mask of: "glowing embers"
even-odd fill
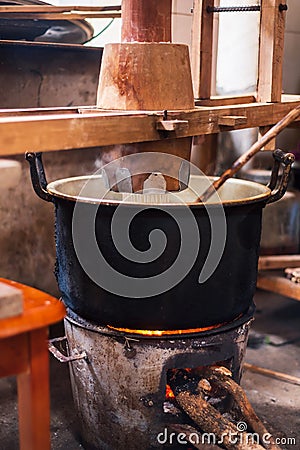
[[[177,396],[182,392],[188,391],[194,394],[198,391],[200,385],[202,390],[205,386],[203,383],[203,378],[206,372],[210,371],[210,367],[205,367],[201,366],[195,368],[173,369],[169,369],[167,372],[167,379],[165,399],[163,409],[165,413],[180,416],[183,411],[177,401]],[[226,401],[227,395],[220,395],[219,391],[217,396],[215,390],[209,401],[211,403],[221,405]],[[222,367],[222,370],[226,371],[231,375],[230,370],[226,368],[231,366],[231,361],[223,361],[212,367],[218,370],[218,367]]]

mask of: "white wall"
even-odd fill
[[[288,7],[286,29],[285,37],[284,60],[283,85],[285,93],[300,94],[300,0],[288,0]]]
[[[190,47],[191,41],[192,15],[193,0],[173,0],[173,4],[172,11],[173,9],[172,20],[172,39],[174,43],[181,43],[188,44]]]
[[[219,30],[218,51],[217,74],[217,93],[221,95],[237,94],[254,91],[256,87],[257,77],[258,46],[259,34],[259,12],[219,13]],[[235,3],[230,0],[220,0],[220,6],[231,6]],[[256,0],[249,0],[246,2],[239,2],[239,4],[258,5]]]

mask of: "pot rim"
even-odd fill
[[[271,194],[271,190],[266,186],[256,182],[234,178],[226,180],[226,184],[232,184],[248,186],[259,188],[261,192],[256,195],[239,199],[227,200],[216,202],[215,201],[197,204],[191,201],[190,202],[186,201],[176,203],[166,202],[144,202],[139,203],[122,199],[112,199],[104,198],[96,199],[92,197],[82,197],[63,193],[58,189],[60,185],[65,184],[69,182],[89,180],[92,178],[102,178],[102,175],[84,175],[86,176],[81,176],[59,179],[49,183],[47,186],[48,193],[56,198],[62,199],[75,202],[95,204],[110,206],[127,205],[132,207],[136,206],[137,207],[145,206],[150,207],[157,207],[161,206],[168,207],[178,207],[187,206],[193,208],[198,208],[216,206],[241,206],[241,205],[267,201]],[[208,176],[207,178],[212,182],[219,178],[217,177]],[[202,176],[192,174],[190,178],[199,178]],[[179,191],[174,194],[179,195]]]

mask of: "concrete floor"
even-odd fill
[[[300,377],[300,357],[299,353],[300,339],[300,329],[299,325],[300,311],[300,302],[295,301],[259,291],[256,297],[257,310],[251,333],[251,343],[259,344],[258,348],[247,347],[246,362],[267,368]],[[300,386],[295,385],[245,371],[242,380],[242,384],[257,414],[265,423],[268,430],[279,438],[296,438],[296,445],[280,445],[284,449],[300,449]],[[52,450],[76,450],[83,449],[78,436],[75,412],[73,406],[67,366],[59,363],[51,356],[51,434]],[[18,450],[17,396],[15,378],[10,378],[0,379],[0,450]],[[62,332],[61,326],[57,326],[50,331],[53,336]]]

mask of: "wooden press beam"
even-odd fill
[[[187,111],[168,111],[168,120],[188,121],[188,125],[167,133],[157,130],[157,123],[163,119],[163,112],[115,112],[83,108],[84,113],[64,113],[64,108],[61,109],[62,113],[47,114],[47,108],[42,115],[40,109],[38,114],[0,117],[0,155],[21,154],[27,151],[54,151],[147,141],[153,141],[205,134],[217,133],[230,129],[241,129],[273,124],[277,122],[294,107],[300,104],[300,96],[283,96],[281,103],[266,104],[258,103],[229,106],[205,107],[200,107]],[[223,116],[228,122],[228,116],[244,117],[247,119],[232,126],[221,125]]]
[[[122,0],[122,42],[171,42],[171,22],[172,0]]]

